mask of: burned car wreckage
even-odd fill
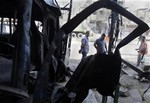
[[[61,10],[68,10],[70,13],[71,7],[67,9],[59,7],[56,1],[51,0],[47,3],[48,0],[1,0],[0,7],[1,26],[0,43],[0,56],[4,58],[9,60],[9,64],[4,65],[7,66],[9,70],[9,80],[4,79],[0,84],[0,101],[9,103],[13,102],[16,103],[31,99],[31,103],[81,103],[87,95],[89,88],[97,88],[99,93],[105,96],[113,96],[113,93],[119,83],[119,79],[121,68],[121,59],[119,51],[120,48],[126,45],[134,39],[149,29],[148,25],[125,9],[114,2],[110,0],[100,0],[92,4],[86,8],[70,20],[70,14],[67,22],[60,28],[59,22],[59,18],[61,15]],[[64,63],[66,50],[68,43],[68,38],[71,37],[70,34],[77,26],[91,14],[101,8],[106,8],[114,11],[134,22],[138,25],[136,29],[120,42],[115,49],[114,54],[113,52],[107,55],[92,55],[82,60],[65,86],[62,86],[58,91],[56,90],[57,84],[61,78],[69,74],[67,68]],[[9,33],[4,34],[3,30],[3,26],[6,25],[9,27]],[[41,24],[42,30],[40,31],[35,21],[39,21]],[[70,99],[68,96],[69,93],[75,93],[76,96]],[[5,18],[9,18],[8,19],[7,23],[3,22]],[[1,62],[0,69],[4,66]],[[105,63],[109,63],[111,65],[106,66]],[[33,76],[33,72],[36,72],[36,76]],[[87,60],[90,64],[92,65],[87,65]],[[112,30],[109,36],[112,36]],[[115,63],[111,64],[113,60]],[[70,0],[71,4],[72,0]],[[90,68],[94,68],[94,70]],[[71,100],[74,99],[74,101]]]

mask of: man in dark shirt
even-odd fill
[[[106,46],[105,36],[107,36],[103,33],[100,38],[96,39],[96,42],[95,40],[94,45],[95,49],[96,47],[97,53],[102,54],[106,54],[107,50],[107,44]]]

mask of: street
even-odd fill
[[[134,50],[138,48],[140,43],[139,44],[137,39],[136,39],[134,40],[127,45],[121,48],[120,51],[122,58],[130,60],[135,62],[137,57],[137,52],[138,51]],[[81,39],[81,38],[74,37],[73,39],[72,37],[71,51],[70,55],[70,59],[74,59],[79,60],[81,59],[82,55],[78,53],[78,50],[80,49],[81,41],[80,43]],[[88,55],[91,55],[96,53],[96,50],[93,45],[93,42],[89,42],[89,47],[90,47]],[[150,61],[150,52],[147,52],[149,53],[145,56],[146,62]],[[148,47],[148,51],[150,51],[150,41],[147,41]]]

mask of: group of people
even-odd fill
[[[105,39],[106,34],[105,36],[104,32],[100,37],[101,38],[96,39],[94,43],[94,47],[96,48],[97,52],[98,53],[102,54],[106,54],[107,52],[107,47]],[[89,51],[89,38],[88,38],[90,34],[90,32],[88,31],[86,31],[85,35],[81,40],[81,47],[80,51],[82,54],[82,58],[86,57]]]
[[[102,54],[106,54],[107,52],[107,47],[105,39],[106,36],[104,32],[103,34],[101,34],[99,38],[96,39],[94,43],[94,47],[96,48],[97,53]],[[145,36],[141,36],[141,41],[140,45],[138,49],[136,49],[138,53],[137,61],[137,65],[135,66],[139,66],[141,62],[141,61],[144,57],[144,55],[148,53],[148,49],[146,40]],[[87,56],[87,55],[89,51],[89,38],[88,38],[90,34],[90,32],[88,31],[86,31],[85,35],[81,40],[81,47],[80,52],[82,55],[82,59]]]

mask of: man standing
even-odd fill
[[[89,30],[88,32],[87,30],[85,35],[81,40],[81,47],[82,59],[87,56],[87,54],[89,51],[89,37],[88,39],[89,35]]]
[[[107,36],[103,33],[100,38],[96,39],[95,43],[94,41],[94,46],[96,49],[98,54],[106,54],[107,50],[107,44],[106,46],[105,36]]]

